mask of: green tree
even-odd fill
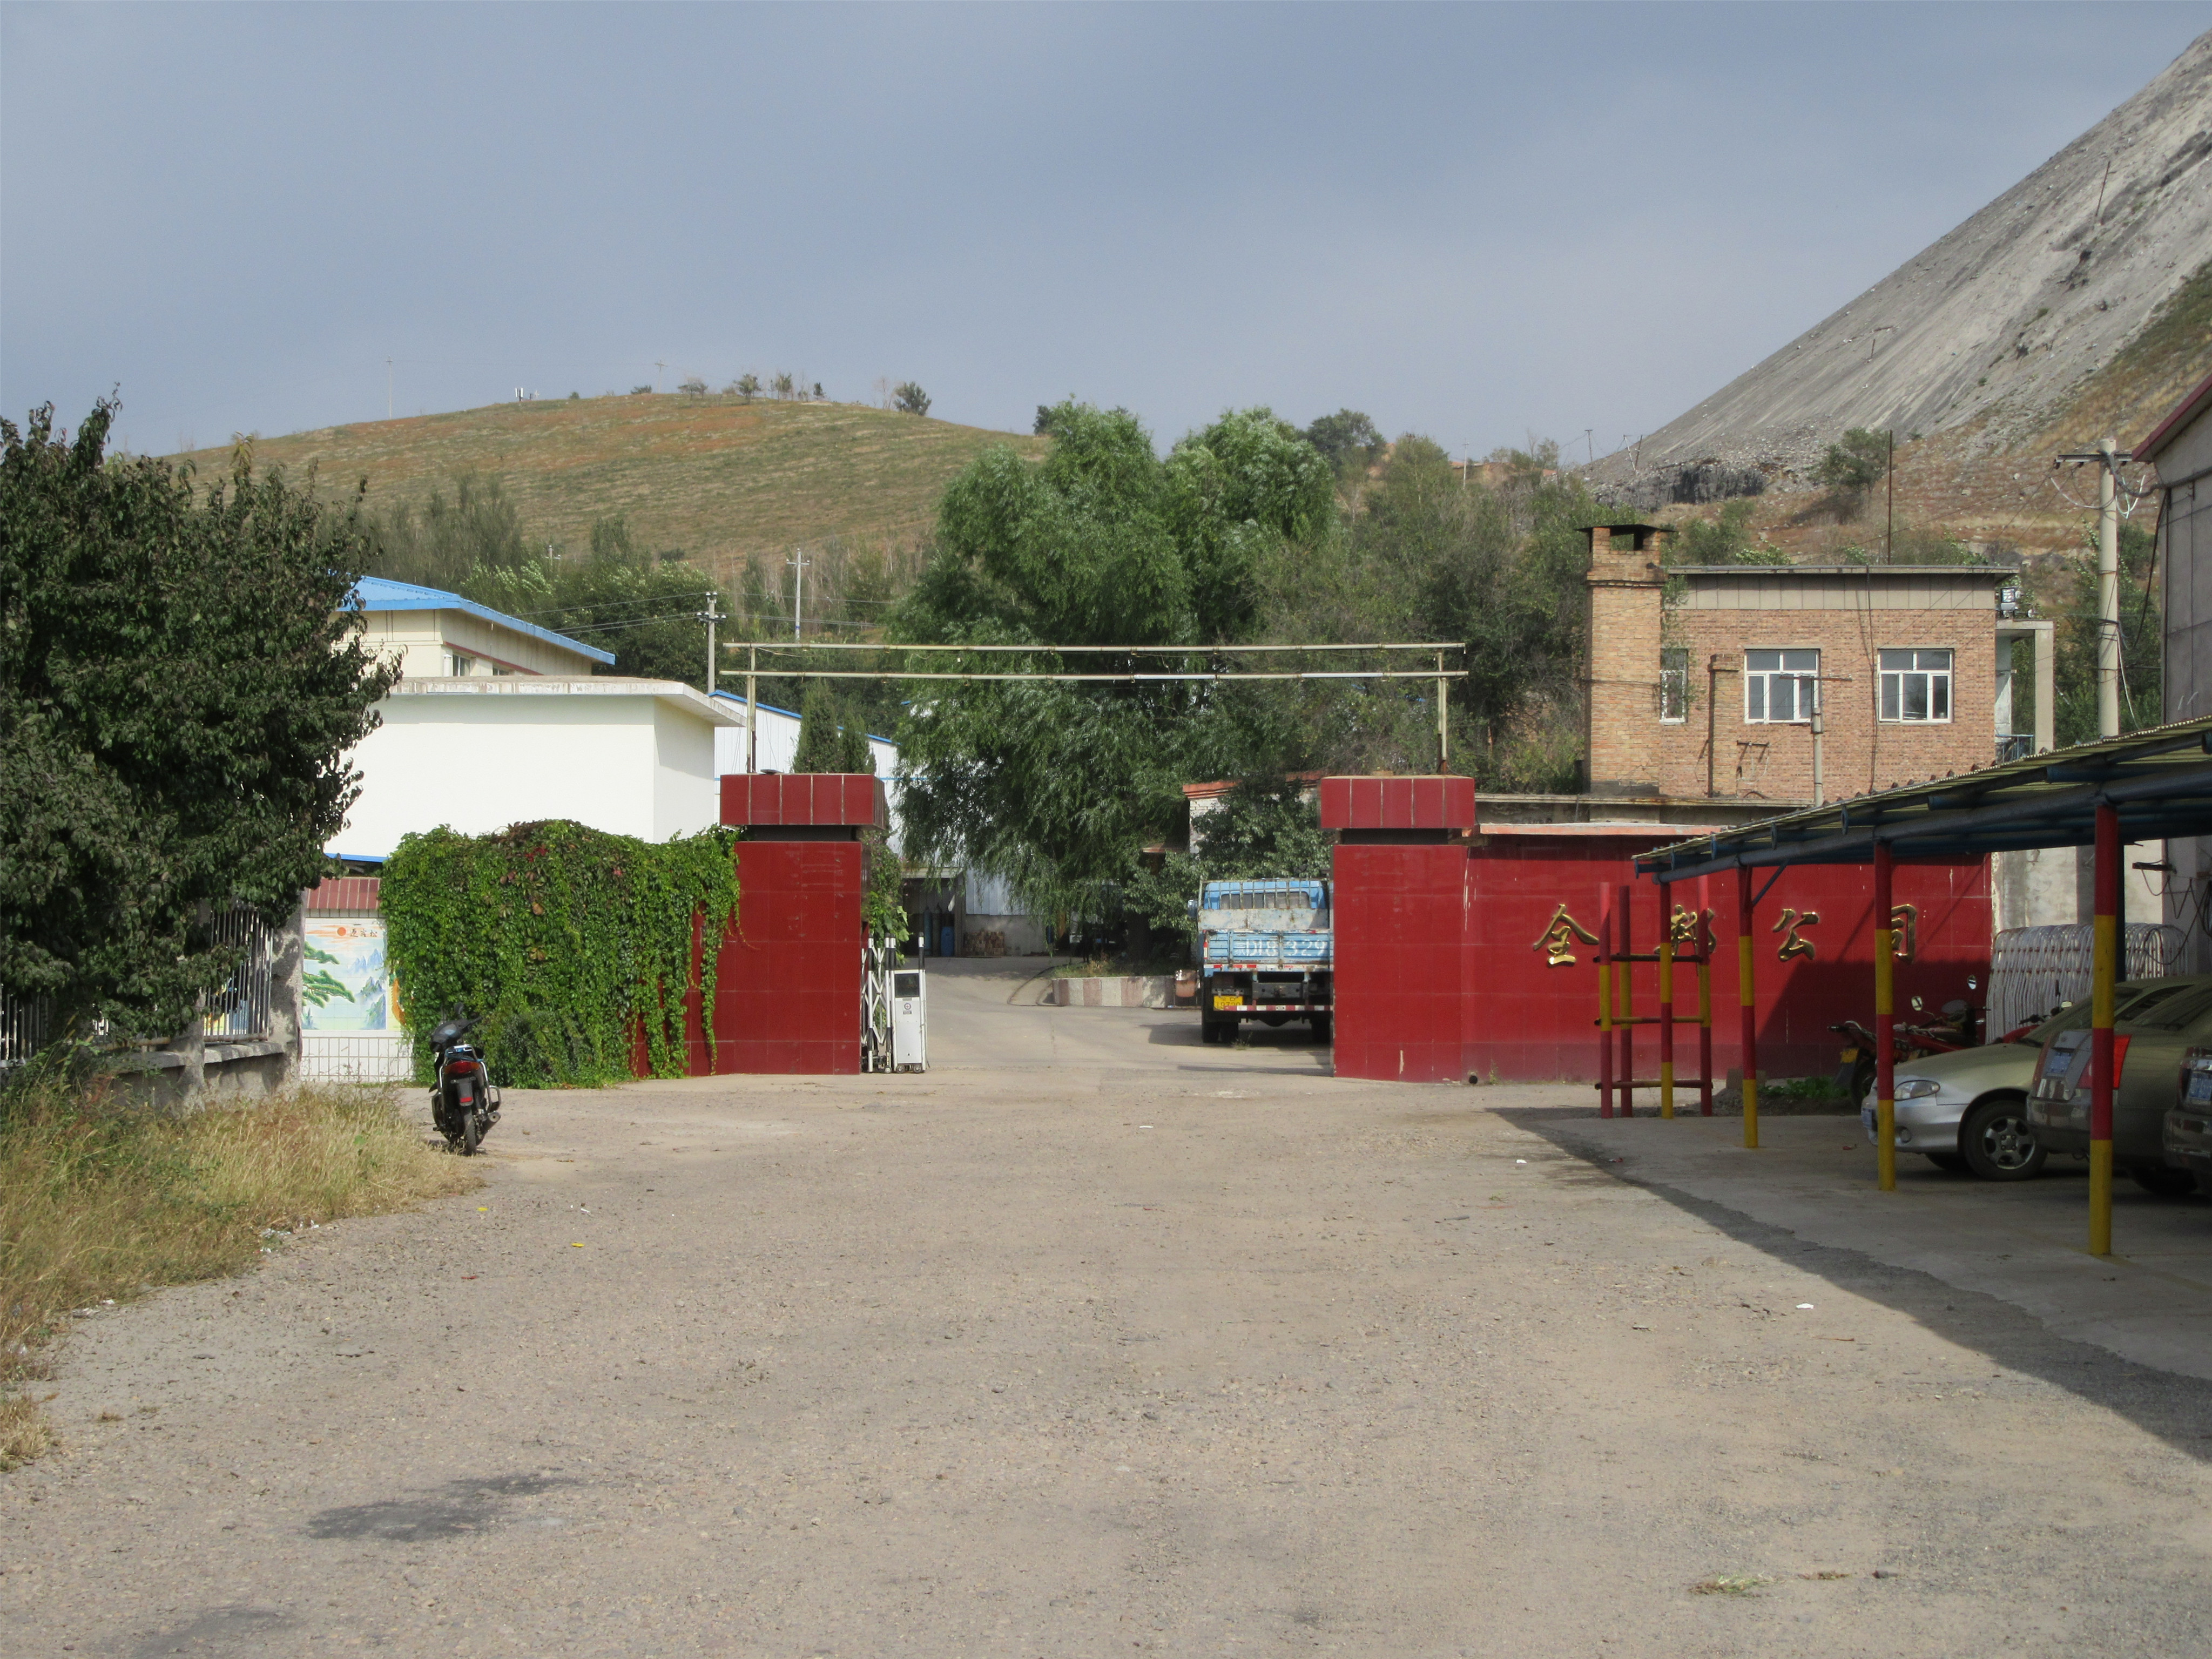
[[[1848,495],[1862,495],[1886,478],[1890,463],[1891,435],[1885,431],[1854,428],[1847,430],[1840,440],[1828,447],[1816,471],[1818,481],[1832,489]]]
[[[926,416],[931,405],[931,398],[918,383],[908,381],[901,383],[894,389],[894,406],[898,411],[918,416]]]
[[[1381,461],[1389,447],[1370,417],[1363,412],[1344,409],[1333,415],[1322,416],[1307,428],[1302,436],[1322,456],[1339,481],[1349,482],[1364,477],[1368,469]]]
[[[2039,609],[2056,618],[2054,649],[2055,740],[2061,746],[2094,740],[2099,736],[2096,682],[2097,641],[2101,632],[2094,538],[2086,538],[2082,550],[2046,568],[2039,585]],[[2162,614],[2156,594],[2155,537],[2140,525],[2123,524],[2118,533],[2121,666],[2120,724],[2124,733],[2162,722]],[[2029,653],[2017,642],[2014,647],[2015,686],[2027,684]]]
[[[1140,861],[1123,881],[1123,906],[1155,932],[1194,939],[1195,923],[1189,905],[1206,881],[1242,878],[1327,878],[1331,873],[1335,836],[1320,825],[1317,801],[1298,783],[1273,775],[1240,780],[1208,813],[1193,815],[1191,853],[1169,853],[1156,869]]]
[[[1789,563],[1787,556],[1754,536],[1751,526],[1755,503],[1741,498],[1726,504],[1715,520],[1687,519],[1674,527],[1664,541],[1663,561],[1667,565],[1778,565]]]
[[[829,773],[874,774],[874,754],[863,728],[854,722],[828,681],[808,680],[801,705],[801,721],[792,769],[795,773]]]
[[[1328,483],[1314,453],[1264,410],[1230,416],[1187,439],[1164,463],[1135,416],[1067,401],[1047,411],[1053,447],[1036,463],[1001,447],[980,455],[941,497],[934,550],[916,585],[894,614],[893,639],[908,642],[1178,646],[1202,663],[1204,646],[1246,631],[1261,576],[1256,550],[1313,528]],[[1137,853],[1179,823],[1183,781],[1246,770],[1250,742],[1234,700],[1189,684],[937,683],[919,686],[901,730],[908,856],[969,861],[1005,876],[1036,907],[1098,914]],[[1044,653],[932,660],[930,667],[1127,672],[1139,659],[1103,654],[1064,659]]]
[[[757,398],[762,390],[762,385],[757,374],[748,372],[732,383],[732,389],[747,403]]]
[[[214,941],[210,919],[237,902],[281,925],[322,871],[324,843],[341,829],[359,784],[347,756],[377,722],[373,709],[397,677],[363,646],[361,614],[346,602],[373,550],[357,509],[329,509],[275,472],[255,477],[243,450],[232,479],[198,493],[191,474],[161,461],[104,455],[114,408],[103,401],[70,439],[55,436],[50,406],[32,414],[24,430],[0,420],[0,981],[14,994],[52,997],[64,1032],[100,1018],[128,1034],[173,1034],[236,965],[237,951]]]
[[[451,591],[473,573],[519,568],[531,564],[542,552],[544,545],[525,532],[516,507],[506,498],[500,479],[464,472],[451,480],[452,494],[435,485],[421,509],[404,501],[364,520],[371,540],[367,574]]]

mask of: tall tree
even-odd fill
[[[55,435],[50,406],[33,413],[25,428],[0,424],[0,983],[14,994],[52,997],[64,1031],[100,1018],[127,1032],[165,1036],[182,1027],[198,997],[220,987],[236,963],[236,949],[216,942],[210,919],[236,902],[280,924],[322,871],[324,843],[342,827],[359,784],[347,756],[377,721],[373,708],[397,677],[363,647],[361,614],[346,602],[373,550],[356,509],[331,510],[275,472],[256,477],[242,451],[233,478],[198,494],[191,475],[158,460],[105,457],[114,409],[102,402],[71,439]]]

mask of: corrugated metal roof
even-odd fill
[[[364,577],[357,583],[352,599],[364,612],[392,612],[417,611],[459,611],[489,623],[564,648],[593,661],[611,665],[617,660],[612,653],[495,610],[455,593],[383,578]]]

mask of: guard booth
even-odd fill
[[[1334,1071],[1340,1076],[1404,1081],[1464,1081],[1468,1075],[1469,835],[1476,822],[1474,780],[1455,775],[1410,777],[1324,777],[1320,783],[1321,825],[1340,834],[1333,855],[1334,938]]]
[[[721,778],[721,822],[745,830],[736,849],[741,896],[739,927],[719,950],[714,1000],[715,1052],[711,1070],[721,1073],[858,1074],[862,1069],[866,848],[860,839],[865,829],[889,827],[883,783],[873,775],[832,774],[732,774]]]

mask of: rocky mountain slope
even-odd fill
[[[1622,503],[1650,507],[1757,490],[1811,488],[1810,471],[1828,443],[1850,426],[1894,429],[1899,444],[1900,483],[1913,464],[1943,473],[1939,491],[1961,510],[1998,511],[2020,463],[2048,467],[2047,449],[2111,428],[2124,441],[2143,432],[2212,365],[2212,33],[2205,34],[2141,92],[2003,195],[1840,310],[1641,442],[1590,468],[1594,480]]]

